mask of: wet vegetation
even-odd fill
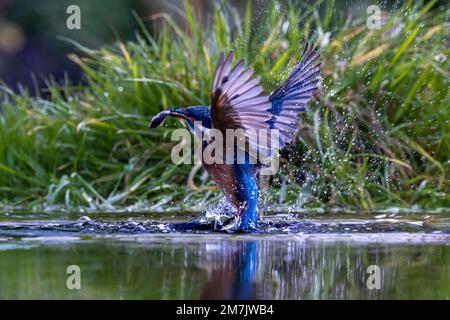
[[[119,37],[115,46],[91,49],[74,42],[74,53],[68,57],[83,69],[86,84],[80,85],[49,79],[47,88],[41,92],[14,92],[0,85],[0,204],[15,207],[55,208],[104,210],[129,209],[202,209],[221,198],[220,193],[209,186],[213,183],[202,171],[189,165],[175,166],[170,159],[172,130],[180,125],[175,121],[168,121],[164,127],[149,132],[147,125],[152,116],[164,108],[208,103],[214,67],[222,50],[233,50],[255,68],[268,92],[283,81],[301,54],[302,41],[309,40],[319,44],[323,61],[322,67],[323,85],[305,115],[295,142],[282,152],[280,173],[274,177],[263,179],[262,184],[271,186],[264,196],[266,206],[379,208],[393,205],[425,208],[446,207],[450,204],[448,175],[450,147],[449,131],[449,7],[437,6],[434,0],[426,4],[410,1],[384,14],[385,24],[379,29],[370,30],[366,25],[367,14],[352,17],[334,7],[334,1],[312,5],[281,5],[269,1],[266,8],[252,8],[248,1],[245,15],[241,16],[232,8],[218,5],[210,20],[201,22],[185,1],[185,28],[180,27],[166,14],[136,19],[143,25],[132,42],[123,43]],[[150,36],[144,23],[156,24],[158,33]]]

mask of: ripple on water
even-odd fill
[[[243,234],[233,230],[233,219],[226,217],[202,218],[195,218],[185,221],[163,221],[127,219],[123,221],[97,220],[86,217],[73,221],[61,220],[28,221],[14,222],[0,222],[0,248],[2,242],[7,242],[8,238],[22,238],[38,243],[61,243],[85,240],[87,236],[111,236],[120,239],[141,239],[148,240],[150,235],[171,235],[176,238],[186,237],[190,234],[197,235],[196,239],[199,239],[198,235],[208,235],[215,238],[230,238],[231,234],[234,240],[238,237],[243,239],[258,238],[285,239],[285,237],[299,241],[341,241],[357,243],[362,242],[381,242],[390,243],[409,242],[413,243],[422,242],[448,242],[450,238],[450,230],[448,221],[442,219],[434,222],[382,217],[377,217],[373,219],[322,219],[308,220],[290,219],[285,215],[275,215],[262,220],[255,231],[250,234]]]

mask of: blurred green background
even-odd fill
[[[0,0],[0,77],[9,87],[16,88],[19,83],[33,90],[36,85],[43,87],[44,79],[52,75],[58,80],[67,74],[71,80],[82,79],[81,70],[77,65],[67,59],[66,55],[74,50],[72,45],[57,38],[66,37],[74,40],[90,48],[96,48],[113,42],[119,37],[125,41],[133,38],[136,31],[139,27],[133,13],[137,13],[141,18],[150,17],[156,13],[167,12],[171,14],[177,22],[183,24],[180,13],[183,9],[183,1],[141,0],[121,0],[117,1],[99,0],[95,1],[85,0],[42,0],[38,1],[30,0]],[[78,5],[81,10],[82,30],[69,30],[66,26],[67,15],[66,10],[69,5]],[[195,0],[190,3],[199,11],[210,13],[214,6],[213,1],[199,1]],[[234,6],[243,10],[246,2],[240,1],[231,1]],[[150,21],[147,26],[152,33],[159,32]]]
[[[164,127],[149,131],[146,126],[153,115],[165,108],[209,103],[211,79],[220,52],[234,50],[237,58],[243,58],[261,77],[261,83],[268,92],[280,85],[300,57],[302,42],[306,40],[320,44],[323,84],[304,114],[294,143],[282,152],[280,173],[261,182],[265,208],[280,210],[329,206],[368,209],[397,206],[412,208],[450,208],[449,157],[450,152],[449,29],[450,6],[444,1],[378,1],[384,19],[380,29],[367,28],[367,9],[372,1],[163,1],[28,1],[0,0],[0,77],[7,85],[0,84],[0,204],[15,206],[76,209],[80,207],[103,211],[128,207],[132,210],[202,210],[220,199],[222,193],[210,189],[213,183],[204,172],[190,165],[175,165],[169,156],[173,145],[169,134],[179,125],[174,121],[167,121]],[[66,9],[70,3],[81,7],[81,30],[66,29]]]
[[[111,43],[117,39],[115,32],[125,41],[133,38],[138,26],[133,12],[144,18],[162,12],[167,12],[172,15],[175,21],[183,26],[185,21],[182,16],[184,9],[182,0],[120,0],[116,1],[100,0],[93,1],[87,0],[0,0],[0,77],[9,87],[16,88],[19,83],[32,90],[36,86],[42,87],[44,83],[43,79],[52,75],[58,80],[67,74],[71,80],[81,80],[82,76],[80,68],[65,57],[74,50],[72,45],[57,39],[61,36],[72,39],[90,48],[96,48]],[[369,0],[357,1],[336,1],[336,8],[354,16],[365,15],[367,6],[377,2]],[[66,8],[72,4],[80,6],[82,13],[82,30],[68,30],[66,26]],[[216,1],[204,0],[189,0],[192,6],[199,16],[208,17],[213,11]],[[252,0],[253,19],[257,19],[267,6],[267,0]],[[382,8],[388,10],[400,6],[404,1],[379,1],[378,5]],[[217,1],[217,3],[225,2],[230,4],[243,14],[245,9],[245,1],[233,0],[235,1]],[[145,23],[153,35],[159,31],[152,22]],[[443,5],[446,1],[437,1],[436,6]],[[290,1],[279,1],[279,3],[286,4]],[[305,1],[313,4],[315,1]]]

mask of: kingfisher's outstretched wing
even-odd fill
[[[259,82],[259,76],[252,78],[253,68],[244,68],[244,63],[242,59],[232,68],[233,52],[226,57],[222,52],[220,57],[213,81],[212,88],[210,112],[213,128],[218,129],[224,133],[228,129],[258,130],[255,147],[266,156],[270,156],[272,151],[274,134],[273,128],[277,130],[279,144],[278,149],[282,148],[291,141],[297,129],[297,125],[300,120],[297,115],[304,111],[307,103],[311,98],[320,80],[320,68],[318,48],[313,49],[307,44],[303,50],[302,57],[286,81],[269,96],[262,95],[263,89]],[[261,143],[260,139],[262,131],[269,133]],[[249,151],[248,144],[245,149]]]
[[[292,139],[297,129],[297,125],[300,120],[298,115],[304,111],[308,102],[317,88],[320,78],[320,63],[319,59],[318,48],[312,49],[309,44],[305,44],[300,62],[295,67],[285,82],[270,95],[269,100],[273,106],[268,111],[273,114],[272,118],[268,121],[271,129],[275,128],[279,129],[280,141],[280,149],[292,141]]]
[[[257,76],[252,78],[253,68],[245,68],[243,59],[241,60],[233,67],[230,66],[234,57],[233,51],[225,58],[224,53],[221,54],[213,80],[211,98],[211,106],[210,110],[213,127],[224,132],[227,129],[268,129],[267,121],[273,116],[267,110],[271,108],[271,104],[267,95],[261,95],[263,88],[259,83],[261,79]]]
[[[244,143],[236,145],[239,149],[243,150],[255,160],[258,156],[257,152],[259,151],[259,155],[266,154],[269,145],[267,136],[270,131],[268,120],[272,119],[272,114],[268,111],[272,106],[267,95],[262,95],[263,89],[260,83],[260,77],[257,76],[252,78],[253,71],[252,67],[246,68],[243,60],[240,60],[236,65],[232,66],[232,61],[235,53],[231,52],[227,57],[222,53],[220,57],[213,81],[212,87],[210,113],[212,122],[212,127],[219,130],[225,135],[227,129],[241,129],[246,133],[238,138]],[[257,139],[260,135],[265,135],[266,139]]]

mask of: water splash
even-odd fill
[[[237,214],[237,209],[230,203],[226,197],[223,197],[219,202],[217,205],[211,205],[207,208],[206,213],[206,217],[209,218],[215,218],[219,217],[220,218],[222,216],[231,217]]]
[[[0,236],[34,236],[57,235],[90,234],[132,234],[157,233],[234,233],[235,220],[233,216],[221,215],[212,215],[214,216],[192,218],[185,221],[176,221],[141,219],[137,220],[129,219],[122,221],[115,221],[99,219],[94,220],[84,217],[75,221],[63,221],[59,220],[36,221],[0,222]],[[448,218],[444,218],[431,220],[427,219],[423,220],[381,215],[366,219],[346,219],[342,218],[314,219],[305,220],[296,218],[288,214],[280,214],[262,218],[253,234],[369,234],[400,233],[423,234],[432,234],[450,237],[450,223]]]

